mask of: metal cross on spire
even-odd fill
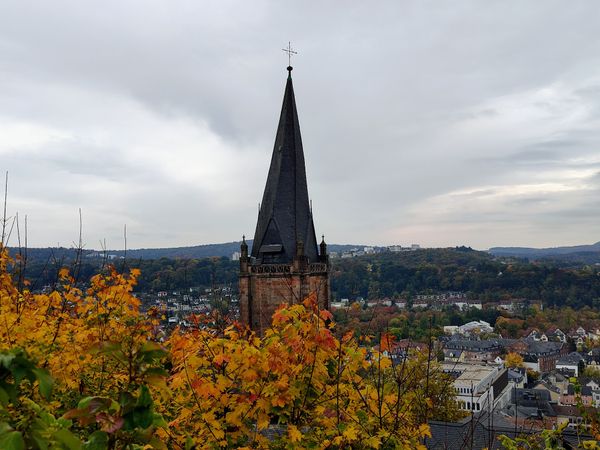
[[[288,66],[291,67],[291,59],[292,55],[294,55],[298,54],[297,51],[293,50],[291,46],[291,42],[288,42],[288,47],[281,50],[288,54]]]

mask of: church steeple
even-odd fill
[[[251,255],[259,261],[266,263],[290,263],[296,255],[298,248],[303,248],[304,257],[310,262],[318,262],[318,249],[308,194],[303,149],[291,75],[292,67],[288,66],[288,75],[278,128],[266,185],[261,204]]]
[[[309,200],[302,143],[291,75],[292,69],[291,65],[287,68],[288,74],[276,137],[265,189],[259,208],[259,215],[250,257],[244,237],[241,246],[239,285],[240,298],[239,302],[240,322],[262,336],[271,323],[272,316],[282,303],[296,304],[313,295],[319,308],[328,310],[330,295],[329,262],[324,237],[319,251],[314,229],[311,204]],[[287,55],[295,54],[288,43]]]

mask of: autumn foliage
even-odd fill
[[[220,330],[209,326],[198,317],[192,317],[193,327],[175,330],[168,338],[160,333],[160,311],[139,312],[139,301],[132,293],[139,271],[120,274],[112,267],[93,277],[83,290],[65,268],[52,292],[36,294],[15,285],[10,269],[14,261],[0,248],[0,448],[65,448],[69,449],[146,448],[419,448],[429,433],[427,419],[453,416],[456,412],[450,380],[433,369],[428,355],[414,355],[396,364],[369,345],[360,345],[352,335],[337,336],[328,311],[319,311],[311,297],[299,304],[280,308],[273,317],[273,325],[262,338],[234,323]]]

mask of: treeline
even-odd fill
[[[449,249],[430,249],[401,253],[384,253],[353,258],[333,259],[331,272],[332,294],[335,299],[380,298],[399,298],[412,299],[416,294],[452,291],[462,291],[475,298],[490,302],[512,297],[542,300],[546,306],[600,307],[600,269],[596,266],[585,266],[577,268],[563,268],[548,264],[531,263],[524,260],[495,258],[486,253],[461,247]],[[110,263],[122,270],[134,267],[142,271],[136,291],[177,290],[195,286],[230,285],[236,289],[239,263],[224,257],[197,259],[116,259],[112,261],[84,258],[77,265],[72,257],[40,259],[30,257],[26,270],[26,277],[33,282],[34,290],[55,283],[59,268],[74,266],[72,271],[82,279],[87,279],[104,265]]]
[[[142,270],[134,291],[141,292],[150,292],[178,290],[194,287],[207,288],[213,286],[230,285],[236,289],[239,263],[224,257],[197,259],[176,259],[164,258],[148,260],[138,259],[92,260],[67,258],[43,260],[35,259],[28,261],[25,271],[25,277],[32,281],[32,290],[39,290],[46,286],[53,286],[58,280],[58,274],[61,267],[69,267],[74,275],[78,280],[86,280],[109,265],[113,265],[119,272],[124,272],[132,268],[136,268]]]
[[[451,291],[461,291],[484,301],[496,301],[511,297],[543,300],[545,305],[570,306],[576,308],[585,306],[600,307],[600,268],[593,266],[585,266],[577,268],[563,268],[551,265],[512,259],[506,260],[493,258],[489,254],[465,248],[449,249],[430,249],[404,253],[388,253],[336,260],[332,273],[332,290],[338,298],[412,298],[415,294]]]

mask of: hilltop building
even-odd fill
[[[291,304],[300,302],[310,295],[314,295],[320,308],[328,309],[330,296],[329,263],[325,238],[318,246],[314,227],[311,206],[309,200],[302,143],[291,74],[292,69],[289,65],[284,98],[269,171],[259,213],[252,249],[250,255],[244,237],[241,247],[239,283],[240,297],[240,320],[261,335],[270,325],[272,314],[281,303]]]

